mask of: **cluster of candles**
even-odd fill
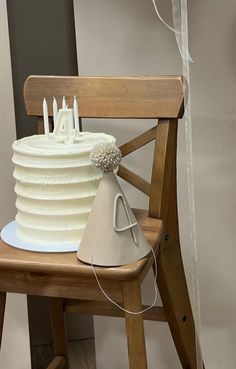
[[[69,143],[73,143],[75,138],[79,136],[80,131],[79,122],[79,116],[78,105],[76,97],[74,95],[73,104],[73,109],[68,108],[66,101],[65,96],[63,96],[62,103],[62,108],[58,110],[58,106],[57,101],[55,97],[53,97],[53,119],[54,127],[53,134],[50,134],[49,125],[48,107],[47,102],[45,98],[43,100],[43,111],[44,129],[44,133],[47,138],[52,137],[56,138],[61,137],[62,130],[64,131],[65,141]]]

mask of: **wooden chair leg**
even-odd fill
[[[196,343],[195,330],[195,326],[190,301],[185,276],[179,242],[175,242],[171,245],[171,240],[168,246],[161,248],[162,250],[158,257],[158,275],[157,280],[158,286],[162,300],[165,313],[172,335],[176,347],[183,369],[197,369]]]
[[[128,347],[129,365],[129,369],[147,369],[147,364],[146,351],[144,330],[143,317],[142,315],[136,315],[125,313],[126,329]],[[130,282],[123,282],[123,288],[124,306],[126,310],[134,311],[138,311],[142,310],[141,291],[139,282],[135,280]]]
[[[54,346],[55,355],[58,356],[62,356],[64,357],[66,361],[66,365],[64,365],[64,369],[69,369],[68,356],[68,349],[66,332],[65,323],[65,315],[64,315],[62,299],[58,298],[50,298],[50,305],[51,321]]]
[[[6,297],[6,293],[4,292],[0,292],[0,349],[1,347],[2,337],[3,331],[4,317],[5,313]]]

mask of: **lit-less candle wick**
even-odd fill
[[[80,133],[79,122],[78,115],[79,117],[78,109],[78,105],[76,97],[74,95],[73,105],[74,119],[75,125],[75,129],[76,135],[79,131]]]
[[[67,106],[65,96],[63,96],[62,103],[62,109],[66,109]]]
[[[45,98],[44,97],[43,104],[43,111],[44,127],[44,134],[47,136],[45,137],[49,137],[49,125],[48,112],[48,108],[47,103]]]
[[[56,101],[55,97],[53,97],[53,118],[54,126],[55,128],[57,118],[58,110],[57,99]]]

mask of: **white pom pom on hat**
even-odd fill
[[[106,172],[112,171],[117,168],[121,160],[121,152],[120,150],[115,144],[111,143],[102,143],[95,145],[95,146],[91,152],[90,157],[92,164],[94,167],[103,171]]]
[[[117,178],[114,172],[121,160],[121,153],[117,146],[113,144],[105,143],[107,144],[100,144],[95,146],[91,153],[91,159],[93,166],[103,171],[103,175],[101,179],[85,231],[80,244],[77,255],[80,260],[89,264],[101,266],[118,266],[130,263],[140,259],[146,256],[150,252],[150,248],[118,182]]]

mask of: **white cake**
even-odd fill
[[[14,177],[16,181],[15,191],[17,196],[16,206],[18,211],[16,218],[18,225],[18,237],[27,242],[40,244],[71,244],[79,241],[83,234],[101,176],[101,172],[91,166],[90,157],[90,152],[94,145],[103,142],[115,142],[115,137],[101,133],[82,132],[72,144],[54,137],[52,133],[48,138],[44,135],[36,135],[15,141],[13,145],[13,163],[15,164]]]

